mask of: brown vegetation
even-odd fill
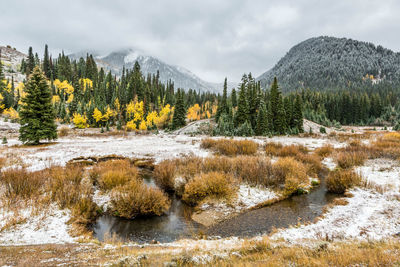
[[[222,173],[216,172],[209,172],[211,173],[197,175],[190,181],[185,185],[184,192],[182,200],[191,205],[196,205],[202,200],[207,197],[211,197],[220,198],[222,197],[227,198],[234,192],[234,182],[232,177],[228,175]]]
[[[220,139],[214,139],[208,138],[202,140],[201,144],[201,148],[210,149],[217,153],[221,155],[231,156],[242,155],[252,155],[256,153],[258,148],[258,144],[256,142],[248,140],[242,140]]]
[[[101,162],[94,167],[90,172],[90,176],[93,181],[98,184],[100,189],[104,191],[108,191],[119,185],[123,185],[130,181],[130,180],[137,179],[138,175],[138,171],[136,167],[131,164],[129,160],[112,160],[108,161]]]
[[[111,202],[113,211],[116,216],[122,217],[130,219],[139,216],[161,215],[169,209],[170,202],[167,196],[159,189],[151,188],[146,185],[139,179],[132,179],[130,182],[124,185],[120,185],[114,188],[111,193]]]
[[[368,157],[367,153],[363,151],[355,151],[351,152],[339,152],[336,156],[336,160],[339,167],[345,169],[350,168],[355,166],[359,166],[363,165],[365,161]]]
[[[328,177],[326,182],[327,184],[327,188],[329,192],[341,194],[345,193],[346,190],[355,186],[360,185],[361,181],[362,180],[360,175],[351,170],[343,170],[339,169],[330,173]]]

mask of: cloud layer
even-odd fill
[[[398,35],[400,28],[400,1],[390,0],[373,1],[345,0],[328,1],[324,0],[247,0],[200,0],[170,0],[136,1],[120,0],[71,0],[67,1],[55,0],[0,0],[2,9],[0,20],[0,41],[2,45],[9,44],[23,51],[27,51],[28,46],[33,46],[36,51],[42,52],[44,44],[48,44],[54,55],[63,49],[67,52],[76,52],[86,49],[97,50],[104,53],[123,48],[132,47],[159,58],[168,63],[186,67],[207,81],[222,82],[226,75],[229,80],[238,81],[244,72],[251,72],[257,76],[270,68],[294,45],[308,38],[323,35],[351,38],[380,44],[395,51],[400,51],[400,39]]]

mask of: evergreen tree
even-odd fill
[[[26,95],[22,100],[23,105],[21,106],[20,115],[20,134],[19,138],[23,143],[38,144],[42,139],[53,140],[57,138],[57,127],[55,123],[53,106],[51,102],[52,98],[49,86],[48,86],[46,78],[39,67],[35,67],[30,76],[25,89]]]
[[[217,122],[219,121],[220,116],[222,116],[224,114],[228,114],[229,112],[229,110],[227,102],[227,79],[226,77],[224,83],[223,94],[221,100],[218,104],[216,115],[215,117]]]
[[[267,113],[266,106],[262,98],[260,101],[260,103],[258,108],[257,121],[255,132],[255,134],[259,136],[263,136],[263,135],[267,134],[268,130],[268,126]]]
[[[50,79],[51,77],[51,72],[49,56],[48,51],[48,46],[46,43],[45,48],[43,62],[43,70],[47,78]]]
[[[235,88],[233,88],[231,93],[231,97],[232,107],[235,108],[237,107],[237,97]]]
[[[304,132],[303,125],[303,117],[302,106],[302,102],[301,98],[299,94],[297,94],[294,106],[293,117],[295,127],[297,128],[300,133]]]
[[[172,129],[176,129],[182,127],[186,125],[186,113],[184,101],[183,96],[183,92],[179,89],[178,88],[177,97],[172,123]]]
[[[235,126],[237,127],[249,120],[248,119],[248,105],[246,95],[246,84],[247,76],[243,75],[242,81],[239,93],[238,107],[237,111],[235,115]]]
[[[33,52],[32,47],[29,47],[28,54],[28,56],[26,64],[26,76],[30,76],[29,75],[33,70],[33,69],[35,66],[35,60]]]
[[[286,115],[283,102],[283,99],[281,95],[279,95],[275,121],[274,122],[274,126],[276,133],[281,134],[285,134],[286,130],[287,130]]]

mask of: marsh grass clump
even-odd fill
[[[359,166],[363,165],[365,161],[368,157],[368,153],[363,151],[350,151],[348,152],[340,152],[336,155],[336,159],[337,163],[340,168],[346,169],[350,168],[354,166]]]
[[[10,199],[18,198],[27,199],[40,194],[41,189],[46,182],[48,178],[43,172],[29,172],[23,168],[11,168],[13,169],[8,169],[0,173],[0,181],[5,187],[5,196]]]
[[[290,157],[280,158],[273,166],[274,178],[278,184],[284,184],[284,195],[290,195],[295,194],[303,185],[308,184],[308,179],[306,167],[300,162]]]
[[[308,153],[308,149],[305,146],[301,145],[293,145],[295,144],[285,146],[279,143],[270,142],[265,144],[264,148],[266,155],[270,156],[281,157],[295,157],[300,154],[304,154]]]
[[[250,140],[242,140],[220,139],[215,139],[208,138],[202,140],[201,144],[201,148],[206,149],[210,149],[217,153],[221,155],[231,156],[242,155],[252,155],[256,154],[259,145],[255,142]]]
[[[155,215],[160,216],[168,210],[170,205],[170,201],[166,195],[159,189],[151,188],[146,185],[140,179],[133,179],[126,184],[115,187],[111,192],[111,204],[114,215],[125,218],[130,219],[140,216],[150,216]]]
[[[174,191],[175,177],[177,166],[176,160],[164,160],[155,166],[154,173],[154,177],[157,185],[161,188],[167,191]]]
[[[232,170],[235,177],[240,181],[248,183],[252,185],[277,186],[277,182],[274,178],[273,173],[273,166],[269,158],[262,157],[248,156],[240,156],[232,159],[231,162]]]
[[[235,187],[233,177],[224,173],[216,172],[210,172],[197,175],[190,181],[185,185],[184,191],[183,195],[182,200],[190,205],[194,206],[207,197],[222,198],[228,198],[232,195],[235,190]]]
[[[346,190],[355,186],[360,185],[362,179],[360,175],[351,170],[345,170],[339,169],[330,173],[326,181],[328,191],[334,193],[341,194],[345,193]]]
[[[328,156],[333,153],[334,149],[332,145],[328,144],[329,145],[325,145],[314,150],[314,154],[318,155],[319,157],[324,158]]]
[[[90,172],[90,176],[94,183],[98,185],[101,190],[106,191],[112,190],[114,187],[128,183],[131,179],[137,179],[138,175],[137,167],[133,166],[129,160],[113,160],[109,161],[102,162],[95,166]]]
[[[70,132],[70,128],[65,126],[62,126],[58,131],[58,135],[59,137],[63,137],[68,136]]]
[[[47,170],[46,171],[50,178],[48,185],[48,190],[50,193],[52,200],[56,202],[61,209],[65,208],[70,207],[79,201],[81,197],[85,194],[88,189],[81,184],[83,177],[83,168],[79,166],[72,166],[68,168],[58,167],[53,167]]]

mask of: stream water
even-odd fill
[[[208,235],[226,237],[232,236],[249,237],[270,232],[274,228],[284,228],[301,222],[312,221],[322,214],[323,207],[332,201],[337,195],[327,193],[324,175],[322,174],[321,184],[308,194],[296,196],[290,198],[266,207],[246,212],[208,228],[208,229],[201,225],[191,220],[192,208],[186,205],[179,199],[174,196],[171,196],[172,203],[169,211],[165,216],[146,218],[136,218],[132,220],[123,219],[109,215],[104,215],[98,218],[94,226],[94,235],[101,241],[107,237],[116,236],[118,239],[134,241],[140,243],[149,242],[154,240],[160,242],[171,242],[183,237],[190,237],[200,231]],[[143,177],[145,182],[150,186],[155,186],[150,173],[144,173]]]

